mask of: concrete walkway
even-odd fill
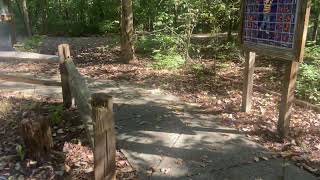
[[[131,163],[133,167],[137,169],[140,179],[150,179],[154,180],[163,179],[177,179],[186,180],[190,179],[201,180],[279,180],[311,180],[316,179],[314,176],[284,160],[277,158],[273,158],[272,154],[237,131],[237,130],[225,127],[219,124],[216,116],[204,113],[197,104],[189,104],[181,101],[176,97],[165,93],[158,89],[149,89],[145,87],[131,84],[127,82],[101,81],[88,80],[90,89],[94,92],[104,92],[109,93],[114,96],[114,108],[117,132],[117,143]],[[46,96],[56,96],[61,97],[61,88],[55,87],[33,86],[19,83],[19,87],[16,83],[0,82],[0,90],[15,90],[20,91],[27,95],[33,93]]]
[[[112,94],[115,98],[115,117],[118,130],[118,145],[123,151],[126,156],[139,173],[140,179],[150,179],[154,180],[161,179],[187,179],[238,180],[254,180],[258,179],[269,180],[299,180],[316,179],[315,177],[282,159],[275,159],[272,154],[240,133],[236,130],[219,125],[215,116],[202,112],[201,108],[196,104],[189,104],[181,101],[176,97],[162,92],[158,89],[149,89],[126,83],[117,83],[110,81],[105,82],[91,83],[91,88],[97,91],[106,92]]]

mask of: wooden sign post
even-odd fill
[[[294,97],[295,84],[296,82],[299,62],[303,62],[304,51],[307,34],[307,28],[309,19],[311,3],[309,0],[242,0],[241,9],[241,23],[240,36],[242,48],[246,55],[246,59],[244,77],[244,82],[242,108],[243,112],[249,112],[251,108],[252,95],[253,79],[255,56],[256,54],[272,56],[287,61],[287,65],[283,81],[283,87],[281,101],[279,109],[279,113],[278,130],[281,137],[287,136],[289,132],[291,110]]]

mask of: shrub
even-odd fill
[[[20,51],[36,52],[38,48],[39,48],[43,41],[44,37],[45,36],[36,35],[34,36],[33,36],[27,39],[20,44],[19,44],[14,47]]]
[[[98,27],[99,25],[99,31],[102,33],[118,33],[120,31],[119,26],[120,28],[119,21],[114,21],[106,20],[104,21],[100,23],[99,23]]]
[[[61,123],[62,119],[63,106],[61,105],[56,105],[58,106],[53,105],[51,106],[49,106],[49,118],[52,125],[57,125]]]
[[[299,70],[299,72],[297,84],[297,95],[302,98],[304,99],[308,99],[317,104],[320,104],[320,69],[317,65],[301,64]]]
[[[175,52],[170,52],[166,54],[160,53],[162,52],[157,52],[153,57],[154,61],[151,66],[155,69],[167,69],[171,70],[179,68],[181,66],[185,63],[185,59],[179,54]]]
[[[305,56],[304,61],[309,64],[314,64],[320,66],[320,45],[310,45],[312,46],[307,46],[305,49]]]
[[[148,54],[151,54],[155,52],[153,51],[162,51],[168,53],[166,52],[172,51],[176,51],[178,54],[180,41],[178,37],[170,35],[157,34],[155,35],[146,35],[139,37],[137,42],[136,43],[136,48],[137,52]]]

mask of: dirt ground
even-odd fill
[[[47,37],[38,51],[47,54],[56,54],[58,44],[67,43],[71,45],[72,55],[77,66],[82,74],[93,79],[105,80],[128,81],[146,86],[157,87],[178,96],[186,102],[199,103],[206,112],[219,116],[223,124],[237,129],[269,149],[293,160],[299,166],[320,177],[320,113],[304,107],[294,106],[290,129],[290,137],[284,140],[278,137],[276,129],[278,114],[278,108],[280,97],[265,92],[255,91],[253,101],[253,111],[247,114],[240,112],[241,98],[241,84],[228,80],[227,78],[242,81],[242,69],[243,62],[240,58],[226,59],[195,59],[187,64],[185,68],[176,71],[156,70],[150,68],[151,59],[147,56],[138,54],[138,60],[129,64],[120,64],[119,59],[120,50],[118,46],[118,38],[111,37],[65,38]],[[40,97],[21,97],[17,94],[3,91],[1,95],[0,124],[0,157],[0,174],[6,177],[13,176],[28,179],[40,177],[52,177],[52,179],[59,179],[66,173],[71,179],[88,178],[92,173],[92,153],[87,146],[86,138],[81,136],[83,129],[82,124],[60,123],[52,128],[55,134],[56,132],[54,151],[44,162],[34,162],[28,159],[21,162],[16,154],[17,144],[22,144],[19,134],[18,125],[23,113],[30,109],[30,104],[39,103],[43,105],[40,113],[50,114],[50,107],[62,104],[60,99],[44,99]],[[263,60],[258,60],[255,77],[256,84],[267,89],[279,92],[281,85],[284,63]],[[27,64],[21,63],[13,68],[5,64],[0,64],[0,68],[6,72],[29,71],[40,75],[46,72],[50,73],[53,69],[52,65],[40,64]],[[130,169],[130,163],[126,161],[121,152],[117,152],[118,179],[132,179],[136,178],[134,170]],[[78,119],[76,110],[64,111],[61,120],[67,122],[71,119]],[[190,67],[199,63],[203,65],[203,69],[196,71]]]

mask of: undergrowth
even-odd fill
[[[42,43],[45,36],[44,36],[37,35],[33,36],[29,38],[28,38],[22,42],[19,43],[15,45],[15,49],[19,50],[17,51],[32,52],[37,52]]]

